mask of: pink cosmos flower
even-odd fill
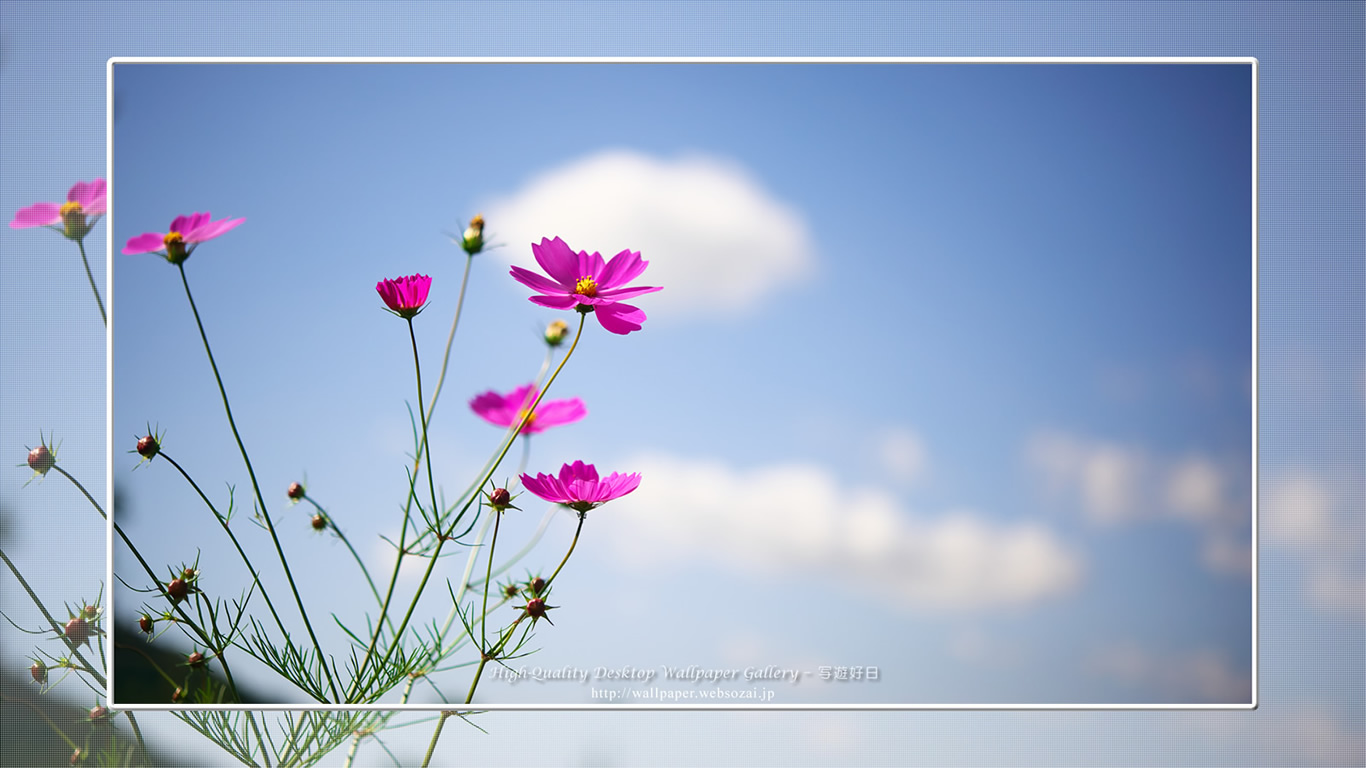
[[[38,203],[19,210],[8,226],[15,229],[44,226],[63,233],[69,239],[80,240],[106,211],[107,201],[106,182],[103,178],[88,182],[78,182],[70,189],[65,203]]]
[[[174,265],[183,263],[200,243],[219,237],[244,222],[246,218],[226,219],[213,222],[209,212],[198,212],[188,216],[183,215],[175,217],[166,233],[149,232],[129,239],[121,253],[126,255],[157,253]]]
[[[480,394],[469,402],[470,408],[478,415],[494,425],[506,428],[520,422],[528,406],[535,401],[540,392],[531,384],[526,384],[505,395],[490,391]],[[541,432],[548,428],[578,421],[587,415],[586,407],[579,398],[541,402],[521,429],[520,434],[533,434]]]
[[[542,474],[533,477],[527,474],[521,475],[521,481],[527,490],[544,500],[561,504],[577,511],[582,515],[589,510],[609,501],[631,493],[638,487],[641,479],[638,473],[625,474],[613,473],[601,481],[594,466],[576,460],[572,465],[568,464],[563,465],[558,477]]]
[[[600,253],[574,252],[560,237],[550,240],[543,238],[539,245],[533,244],[532,249],[536,261],[550,278],[514,265],[510,273],[516,280],[541,294],[528,299],[541,306],[558,309],[578,308],[582,312],[593,311],[604,329],[621,336],[640,329],[647,315],[641,310],[620,300],[661,290],[661,287],[625,287],[626,283],[641,275],[649,263],[641,259],[638,251],[624,250],[605,263]]]
[[[421,311],[426,301],[431,283],[431,278],[424,275],[417,274],[390,280],[386,279],[377,283],[376,288],[389,310],[403,318],[412,318]]]

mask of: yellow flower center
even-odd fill
[[[174,264],[178,264],[184,261],[188,256],[184,238],[182,234],[175,231],[170,231],[162,239],[166,249],[166,257],[168,261]]]
[[[597,293],[597,284],[592,275],[578,278],[574,292],[575,294],[590,297],[595,297]]]
[[[531,427],[536,418],[536,414],[532,412],[529,413],[527,409],[524,408],[519,410],[517,417],[517,422],[522,424],[520,431],[525,431]],[[521,422],[525,419],[524,423]]]
[[[64,232],[68,238],[80,239],[90,230],[85,213],[80,203],[73,201],[69,201],[62,204],[59,210],[59,214],[63,222]]]

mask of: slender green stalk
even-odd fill
[[[50,729],[63,739],[74,752],[79,753],[80,749],[75,743],[46,713],[43,709],[34,702],[21,699],[5,695],[0,692],[0,700],[20,704],[24,704],[32,709],[46,722]]]
[[[60,466],[54,464],[52,468],[68,479],[76,488],[82,492],[87,499],[102,517],[107,520],[107,515],[101,506],[85,488],[82,484]]]
[[[558,574],[567,562],[575,548],[586,517],[586,511],[579,513],[579,522],[570,547],[560,564],[552,574],[546,581],[545,587],[548,589]]]
[[[489,550],[486,554],[486,575],[483,596],[482,617],[488,617],[488,601],[489,585],[491,578],[493,558],[499,531],[499,525],[502,515],[501,510],[495,510],[493,537],[490,542]],[[481,655],[486,653],[487,643],[486,628],[488,622],[480,620],[481,632]]]
[[[92,271],[89,264],[83,244],[83,239],[76,240],[90,285],[103,321],[106,326],[108,322],[106,312],[102,301],[94,280]]]
[[[422,425],[419,451],[425,450],[430,455],[427,432],[427,418],[423,398],[420,360],[412,317],[407,317],[415,367],[419,410],[419,421]],[[386,598],[369,647],[365,657],[356,674],[355,682],[348,694],[348,699],[355,694],[372,657],[386,618],[390,600]],[[426,463],[433,519],[437,516],[438,506],[434,486],[434,478],[430,459]],[[403,623],[395,634],[394,641],[381,664],[386,663],[400,639],[417,600],[416,596]],[[402,551],[395,567],[394,580],[396,580],[401,566]],[[437,543],[436,551],[432,556],[433,565],[444,539]],[[392,581],[389,595],[392,595]],[[410,488],[409,499],[413,496]],[[421,586],[417,594],[421,595]]]
[[[9,568],[34,603],[59,637],[65,638],[64,627],[53,618],[39,598],[17,568],[5,554],[3,550],[0,550],[0,558]],[[86,671],[94,677],[100,686],[107,686],[105,678],[92,664],[81,655],[77,645],[68,641],[67,644],[75,657],[82,665]]]
[[[429,765],[446,720],[455,713],[452,711],[442,711],[439,718],[427,751],[421,764],[422,768],[427,768]]]
[[[474,502],[476,497],[472,496],[465,504],[444,535],[440,535],[433,551],[429,556],[429,563],[427,568],[399,627],[395,642],[389,649],[380,663],[381,668],[387,663],[398,645],[398,639],[406,629],[435,567],[441,550],[448,538],[461,518]],[[475,487],[481,487],[488,482],[507,453],[521,429],[558,376],[573,353],[581,337],[586,315],[580,313],[580,324],[573,343],[536,399],[526,411],[521,420],[511,431],[512,435],[504,444],[496,459]]]
[[[266,504],[253,468],[232,414],[225,388],[215,362],[208,339],[190,289],[182,261],[178,266],[184,287],[218,386],[227,418],[250,478],[259,508],[278,555],[308,634],[335,699],[339,694],[329,666],[313,629],[273,523],[270,518]]]
[[[427,409],[427,414],[424,426],[433,418],[436,407],[445,379],[451,352],[462,310],[468,281],[470,275],[473,256],[468,254],[452,324],[444,352],[442,365],[437,382]],[[420,452],[415,460],[421,462],[422,456]]]
[[[352,544],[342,531],[333,522],[330,516],[325,509],[309,496],[304,495],[303,499],[309,502],[323,517],[328,526],[332,530],[348,549],[357,563],[367,581],[378,604],[382,604],[383,600],[380,596],[377,588],[365,564]]]
[[[218,512],[215,506],[184,468],[180,465],[170,456],[163,451],[159,451],[157,455],[167,462],[180,473],[209,509],[220,526],[229,537],[244,564],[252,575],[266,604],[280,631],[288,638],[288,633],[274,605],[264,584],[259,577],[259,570],[254,566],[223,515]]]

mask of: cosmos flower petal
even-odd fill
[[[580,303],[592,303],[587,301],[583,301],[572,295],[539,295],[528,297],[530,301],[540,306],[555,309],[568,309]]]
[[[187,242],[202,242],[213,239],[235,228],[244,222],[246,218],[226,219],[215,222],[208,222],[206,213],[206,220],[190,232],[184,234]]]
[[[539,245],[532,244],[533,256],[549,277],[558,282],[561,289],[572,290],[577,278],[581,275],[576,274],[577,264],[577,256],[561,238],[557,237],[552,240],[543,238]]]
[[[121,252],[126,255],[147,253],[159,251],[165,246],[163,233],[148,232],[129,239]]]
[[[599,480],[596,468],[581,461],[562,466],[558,478],[543,474],[532,477],[523,473],[521,477],[524,486],[528,491],[545,500],[569,506],[581,512],[630,493],[638,487],[640,480],[639,474],[627,474],[613,473],[603,480]]]
[[[627,283],[642,274],[649,263],[640,258],[640,252],[627,249],[620,252],[610,259],[597,277],[600,288],[613,288]]]
[[[646,318],[646,314],[638,308],[631,305],[620,303],[597,304],[594,313],[605,330],[618,335],[624,335],[640,330]]]
[[[583,419],[588,413],[583,401],[577,398],[570,399],[542,402],[536,409],[534,422],[538,430],[570,423]]]
[[[510,273],[512,277],[525,286],[541,293],[561,293],[565,291],[564,287],[546,277],[521,267],[513,266]]]
[[[48,226],[61,222],[60,204],[44,202],[34,204],[19,210],[15,215],[9,226],[16,229],[40,226]]]
[[[69,190],[67,200],[80,204],[84,213],[90,216],[104,214],[107,206],[107,185],[105,179],[96,179],[90,182],[78,182]]]
[[[603,291],[599,290],[597,298],[604,300],[607,303],[614,303],[621,300],[632,298],[637,296],[662,290],[660,287],[648,287],[643,286],[639,287],[620,288]]]

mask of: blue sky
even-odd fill
[[[249,220],[188,263],[249,442],[281,516],[284,485],[302,475],[356,536],[401,494],[404,400],[412,400],[401,322],[379,311],[374,280],[420,269],[438,280],[419,330],[429,360],[444,340],[460,255],[441,236],[481,209],[505,247],[480,259],[458,351],[477,363],[448,382],[435,450],[458,474],[497,437],[459,407],[475,391],[519,385],[536,367],[535,331],[548,319],[505,274],[508,260],[530,261],[514,219],[553,181],[612,161],[649,179],[724,168],[749,181],[748,210],[796,216],[798,242],[743,306],[725,305],[720,290],[671,290],[670,285],[742,285],[760,250],[683,269],[664,243],[611,243],[627,222],[611,219],[574,247],[643,249],[662,292],[641,300],[651,320],[632,338],[591,335],[556,390],[588,401],[589,420],[537,438],[533,470],[582,455],[606,467],[648,471],[642,490],[597,512],[562,585],[567,615],[544,633],[543,663],[861,663],[890,655],[875,696],[1027,700],[1050,696],[1146,701],[1201,680],[1231,688],[1246,671],[1247,580],[1230,572],[1247,553],[1247,531],[1211,509],[1247,508],[1242,452],[1247,370],[1239,311],[1207,311],[1201,295],[1247,296],[1223,283],[1218,259],[1189,240],[1216,198],[1160,179],[1162,169],[1214,179],[1230,148],[1184,156],[1116,144],[1123,133],[1199,138],[1155,116],[1230,109],[1173,87],[1127,85],[1158,112],[1021,109],[1088,95],[1099,105],[1128,101],[1092,82],[995,83],[998,101],[954,102],[948,81],[927,82],[903,103],[943,106],[884,120],[881,134],[853,115],[898,115],[887,92],[805,86],[749,88],[737,77],[691,99],[622,84],[620,100],[663,105],[631,114],[587,110],[591,96],[546,87],[543,104],[571,101],[584,117],[528,108],[529,88],[493,88],[486,77],[418,94],[325,91],[338,110],[368,94],[396,110],[350,113],[357,127],[293,120],[313,99],[270,82],[248,95],[209,81],[142,100],[185,132],[166,147],[212,137],[216,103],[275,102],[222,144],[253,148],[253,155],[156,151],[163,182],[135,190],[114,156],[118,217],[95,228],[117,243],[195,209]],[[464,7],[350,3],[332,26],[290,5],[72,5],[57,19],[44,4],[0,5],[6,57],[0,72],[0,207],[8,214],[103,173],[105,57],[116,55],[402,55],[515,54],[1257,55],[1260,65],[1261,707],[1252,713],[537,713],[544,749],[509,755],[505,735],[525,732],[525,713],[491,713],[448,745],[458,761],[828,764],[1354,764],[1361,758],[1361,418],[1366,390],[1361,338],[1361,8],[1343,4],[1110,4],[1077,17],[1074,4],[794,5],[776,19],[725,4],[614,6],[611,24],[582,36],[582,6],[511,6],[494,16]],[[62,463],[102,497],[105,346],[75,249],[52,233],[0,229],[4,441],[13,454],[55,430]],[[1034,526],[1081,569],[1011,603],[998,588],[947,593],[996,597],[973,608],[930,605],[912,577],[891,586],[849,566],[858,537],[813,551],[791,536],[756,547],[723,516],[668,514],[681,491],[753,490],[788,532],[818,528],[836,505],[788,504],[768,478],[804,478],[810,497],[855,495],[863,529],[928,540],[966,515],[989,556],[1021,526]],[[206,485],[243,484],[172,267],[141,257],[112,260],[117,333],[132,332],[130,288],[143,283],[167,349],[148,355],[115,337],[115,359],[161,397],[113,428],[118,483],[168,486],[165,468],[118,469],[146,420],[157,421]],[[93,596],[104,579],[104,529],[59,477],[22,487],[30,472],[18,467],[2,490],[7,550],[53,604]],[[125,510],[169,560],[223,545],[185,522],[197,506],[139,501]],[[299,529],[285,545],[330,578],[345,561],[342,549]],[[143,729],[196,756],[204,743],[171,718],[145,714]],[[359,404],[344,438],[322,429],[334,394]],[[533,560],[558,560],[569,521],[560,519]],[[1048,305],[1027,298],[1062,293],[1064,267],[1089,289]],[[6,635],[4,659],[20,666],[32,638]],[[421,750],[406,728],[386,740],[406,761]],[[5,613],[31,627],[33,610],[8,589]],[[658,404],[668,383],[707,407]],[[649,211],[662,203],[628,186],[619,196]],[[583,696],[579,688],[544,685],[537,698]],[[680,632],[681,616],[700,613],[708,631]],[[770,120],[782,126],[754,139],[740,129]],[[1135,224],[1139,202],[1168,227]],[[376,142],[382,127],[422,148]],[[138,119],[133,100],[120,106],[120,127]],[[401,179],[372,192],[359,181]],[[1157,292],[1172,304],[1134,306]]]
[[[535,439],[530,470],[551,471],[576,458],[646,475],[640,492],[595,514],[558,597],[565,605],[528,664],[760,666],[879,666],[877,685],[797,687],[785,703],[1248,703],[1251,698],[1251,70],[1244,65],[167,65],[115,64],[114,231],[116,245],[194,210],[248,221],[186,262],[243,433],[297,568],[322,600],[338,578],[336,543],[317,538],[281,501],[287,483],[302,477],[381,573],[388,568],[376,535],[396,536],[413,385],[406,328],[378,309],[374,281],[417,271],[434,277],[430,306],[416,323],[430,393],[465,259],[444,236],[481,211],[499,248],[476,259],[468,306],[433,436],[440,485],[458,493],[499,435],[470,415],[463,402],[489,388],[508,391],[532,377],[542,359],[536,331],[559,313],[531,305],[505,265],[532,265],[529,243],[553,235],[593,251],[639,250],[652,266],[638,282],[665,288],[637,301],[651,317],[641,333],[614,338],[594,323],[552,395],[584,397],[590,418]],[[113,423],[116,445],[153,423],[202,485],[248,489],[175,270],[154,256],[114,258]],[[152,560],[188,561],[223,537],[182,482],[115,452],[115,486],[127,491],[128,529]],[[581,701],[582,687],[486,691],[493,701]],[[561,518],[526,567],[552,568],[572,531]],[[169,95],[201,94],[194,109],[165,120]],[[361,606],[347,600],[330,610],[359,623]],[[696,631],[660,631],[683,617]],[[202,556],[209,573],[232,565]]]

